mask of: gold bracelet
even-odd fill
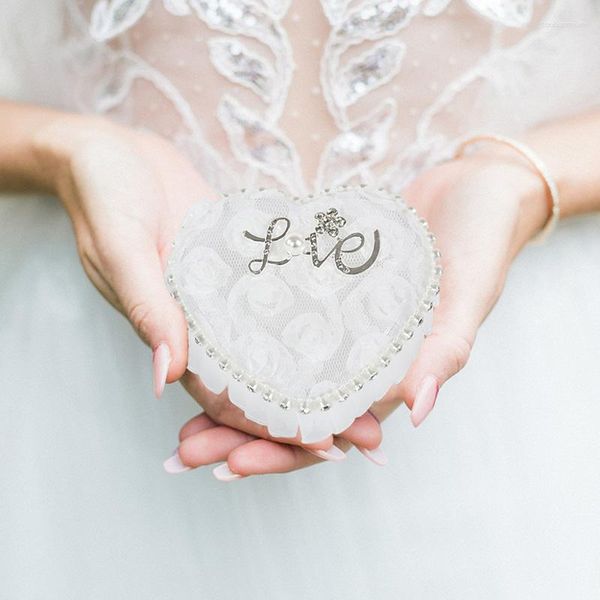
[[[483,142],[495,142],[511,148],[526,159],[543,180],[548,194],[551,201],[551,212],[547,222],[541,231],[535,237],[533,241],[538,244],[545,241],[555,228],[560,217],[560,197],[558,187],[555,181],[543,160],[531,149],[524,144],[511,138],[500,135],[484,134],[469,137],[459,143],[453,157],[458,158],[463,155],[467,146]]]

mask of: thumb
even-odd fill
[[[143,341],[152,349],[153,357],[154,390],[157,397],[161,396],[166,383],[178,380],[184,373],[187,367],[188,351],[187,325],[181,308],[171,296],[164,282],[160,257],[156,249],[150,243],[142,246],[127,249],[127,261],[121,261],[120,268],[113,270],[114,279],[113,288],[117,295],[123,312]]]
[[[458,300],[459,294],[448,291],[450,295],[441,297],[440,303],[435,313],[432,331],[425,339],[416,358],[399,386],[398,393],[411,411],[411,421],[415,427],[420,425],[434,407],[440,387],[449,379],[466,366],[480,321],[478,314],[470,302],[466,301],[467,295],[462,293],[463,301]]]

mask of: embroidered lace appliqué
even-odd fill
[[[480,109],[481,98],[496,94],[500,103],[504,93],[527,81],[524,73],[515,68],[513,81],[504,76],[510,62],[525,61],[528,52],[550,51],[555,28],[545,27],[543,21],[561,13],[559,0],[320,0],[320,4],[273,0],[69,0],[69,42],[78,76],[93,82],[93,86],[80,85],[79,106],[157,130],[184,149],[210,183],[223,192],[247,185],[277,185],[297,194],[336,184],[374,181],[397,191],[421,170],[449,156],[454,139],[494,119],[492,103]],[[502,128],[520,127],[519,114],[503,112]]]

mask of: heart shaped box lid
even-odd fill
[[[216,199],[199,201],[188,213],[173,246],[166,273],[167,286],[182,306],[189,326],[189,370],[198,374],[209,389],[218,394],[228,389],[230,401],[242,409],[248,418],[267,427],[272,436],[293,437],[299,433],[306,444],[342,431],[403,378],[430,326],[441,273],[435,241],[424,220],[398,196],[381,189],[348,186],[299,198],[277,189],[245,190]]]

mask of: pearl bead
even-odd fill
[[[302,235],[292,233],[286,239],[285,243],[287,247],[288,253],[293,256],[299,255],[303,253],[305,249],[305,241]]]

